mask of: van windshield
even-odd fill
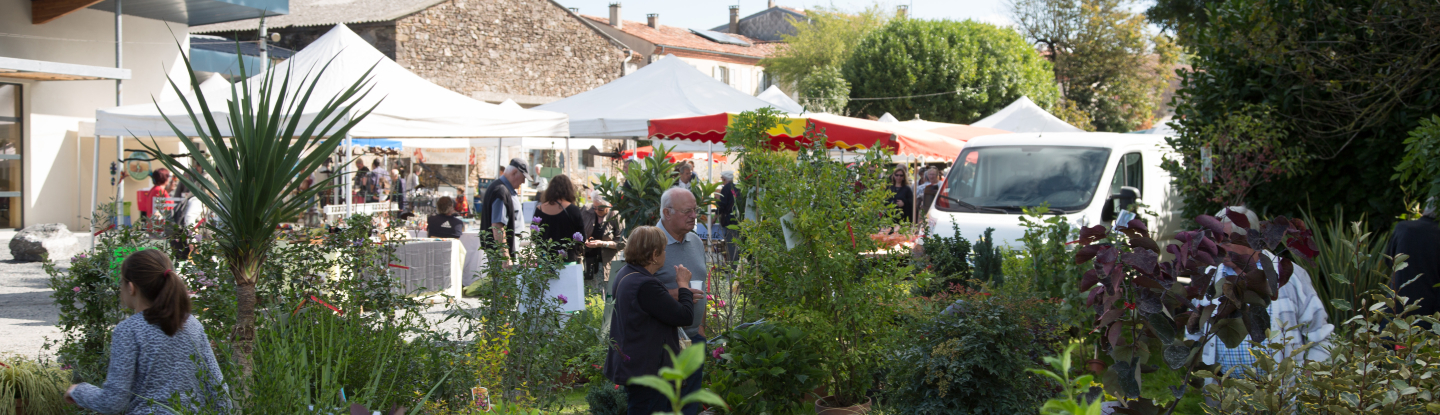
[[[947,177],[945,190],[935,203],[939,210],[955,212],[1018,213],[1022,207],[1034,207],[1048,202],[1051,209],[1060,213],[1078,211],[1088,206],[1099,188],[1101,176],[1109,157],[1110,150],[1105,148],[1026,146],[1001,146],[964,149]]]

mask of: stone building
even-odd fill
[[[766,9],[743,18],[738,18],[738,8],[734,9],[736,12],[732,14],[730,22],[713,28],[710,30],[723,33],[737,34],[763,42],[784,42],[784,35],[794,35],[799,33],[795,23],[808,22],[809,18],[804,11],[777,5],[775,0],[770,0]]]
[[[543,104],[598,87],[626,73],[628,47],[553,0],[291,0],[289,15],[268,18],[265,23],[269,33],[280,33],[280,40],[273,45],[299,51],[336,24],[345,24],[372,45],[404,67],[431,82],[483,101],[497,103],[510,99],[526,107]],[[253,41],[258,37],[259,19],[192,27],[191,33],[223,36],[230,39]]]
[[[647,22],[643,23],[623,19],[621,5],[616,3],[610,5],[610,17],[582,16],[597,24],[600,30],[618,39],[639,55],[639,67],[669,55],[672,55],[721,81],[745,93],[756,95],[773,83],[760,64],[761,60],[772,55],[776,50],[776,43],[759,41],[742,35],[722,33],[710,30],[698,30],[662,25],[659,14],[652,13],[647,15]],[[730,10],[731,22],[738,21],[738,8],[731,5]]]

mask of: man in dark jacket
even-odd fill
[[[625,248],[625,236],[620,226],[620,219],[613,212],[609,204],[603,200],[596,197],[591,207],[582,211],[582,231],[586,240],[584,256],[584,277],[587,284],[598,287],[603,286],[602,282],[608,281],[608,266],[619,251]]]
[[[739,225],[735,218],[737,192],[734,182],[734,171],[726,171],[721,174],[723,184],[719,191],[719,196],[715,206],[719,217],[719,223],[722,240],[726,242],[726,258],[733,261],[735,248],[731,242],[738,231],[729,228],[733,225]]]
[[[479,236],[484,247],[488,249],[500,249],[502,258],[494,258],[495,263],[502,263],[506,266],[510,266],[510,260],[516,249],[515,229],[520,215],[516,187],[524,183],[526,177],[530,175],[530,170],[527,162],[519,158],[514,158],[509,163],[501,177],[491,182],[483,196],[480,208],[480,227]]]
[[[1395,273],[1390,282],[1390,287],[1396,290],[1399,296],[1408,297],[1411,302],[1419,301],[1419,309],[1411,315],[1431,315],[1440,311],[1440,290],[1434,286],[1440,282],[1440,228],[1436,219],[1436,200],[1431,199],[1423,216],[1416,220],[1404,221],[1397,224],[1385,250],[1385,255],[1392,257],[1401,254],[1409,255],[1406,268]],[[1421,322],[1427,329],[1430,324]],[[1403,288],[1399,287],[1407,283]]]

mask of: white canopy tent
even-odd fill
[[[570,115],[570,132],[572,137],[617,138],[633,138],[648,136],[648,121],[652,119],[708,115],[729,112],[742,112],[765,107],[771,104],[742,92],[703,73],[673,55],[668,56],[598,88],[534,108],[538,110],[559,112]]]
[[[352,137],[398,138],[407,137],[566,137],[570,135],[565,114],[551,112],[509,108],[473,99],[432,83],[410,72],[386,57],[345,26],[339,25],[284,62],[271,69],[275,74],[275,85],[280,85],[289,74],[298,77],[312,75],[328,64],[324,76],[316,81],[310,108],[300,111],[308,117],[330,97],[340,94],[373,66],[371,91],[355,108],[360,109],[380,103],[369,116],[349,132]],[[196,135],[182,106],[178,102],[163,103],[157,111],[154,104],[140,104],[97,111],[96,134],[108,136],[175,136],[165,122],[165,117],[171,117],[186,135]],[[230,134],[223,120],[229,117],[223,103],[230,95],[214,96],[207,95],[208,102],[221,104],[210,107],[221,123],[222,135]],[[264,73],[253,78],[249,85],[252,95],[257,95]],[[292,82],[290,88],[298,88],[297,82]]]
[[[1014,132],[1084,132],[1084,130],[1071,125],[1049,113],[1037,105],[1025,95],[1021,98],[992,115],[970,124],[971,126],[992,128]]]
[[[284,62],[271,69],[277,88],[289,76],[298,77],[290,85],[292,97],[300,87],[298,78],[311,76],[325,67],[325,76],[315,79],[309,107],[299,110],[302,126],[312,121],[318,107],[340,94],[370,70],[369,92],[356,106],[356,110],[376,108],[350,131],[350,137],[399,138],[564,137],[570,136],[566,114],[500,106],[473,99],[434,84],[405,69],[373,47],[344,25],[337,25],[328,32]],[[187,136],[198,135],[182,103],[171,101],[158,104],[144,104],[97,110],[96,136],[176,136],[165,120],[170,119]],[[217,87],[217,91],[202,90],[223,136],[229,135],[227,102],[230,92]],[[257,96],[266,72],[250,79],[249,94]]]
[[[805,112],[804,107],[788,96],[777,85],[772,85],[756,97],[759,99],[769,103],[776,108],[786,113],[801,114]]]

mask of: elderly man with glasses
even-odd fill
[[[602,282],[607,280],[609,264],[620,250],[625,249],[625,236],[620,226],[618,215],[614,214],[609,204],[599,197],[595,197],[592,206],[582,211],[582,231],[585,238],[584,265],[584,276],[587,285],[598,288]]]
[[[708,272],[704,243],[694,231],[699,211],[696,199],[690,190],[674,186],[662,194],[660,206],[660,222],[657,226],[666,234],[665,263],[654,275],[670,293],[672,297],[678,298],[680,288],[677,282],[676,265],[682,265],[692,273],[690,289],[694,295],[693,318],[694,324],[683,329],[693,344],[705,344],[706,340],[703,324],[707,306],[706,295]],[[698,390],[703,376],[703,368],[694,373],[682,386],[682,396]],[[699,404],[690,404],[681,411],[686,415],[694,415],[699,412]]]

